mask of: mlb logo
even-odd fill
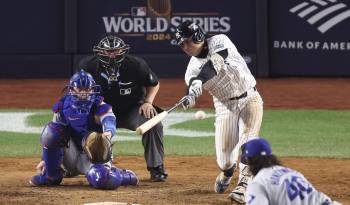
[[[147,12],[146,7],[132,7],[131,10],[131,15],[134,16],[146,16]]]
[[[131,93],[131,88],[127,88],[129,89],[120,89],[120,95],[130,95]]]

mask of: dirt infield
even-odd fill
[[[169,180],[165,183],[151,183],[148,179],[149,177],[146,171],[143,158],[139,157],[117,157],[117,166],[123,168],[130,168],[138,174],[141,180],[139,186],[135,187],[121,187],[117,190],[109,191],[102,191],[93,189],[89,187],[84,177],[72,178],[67,178],[63,180],[62,186],[56,187],[29,187],[27,181],[30,176],[34,174],[33,167],[38,161],[38,159],[28,158],[1,158],[0,163],[1,168],[0,193],[1,199],[0,204],[81,204],[90,202],[113,201],[144,204],[212,204],[232,204],[227,198],[228,193],[222,194],[216,194],[213,190],[213,186],[216,175],[218,172],[214,157],[166,157],[166,163],[169,174]],[[350,204],[350,183],[349,176],[350,170],[349,161],[341,160],[289,158],[283,158],[283,162],[287,165],[300,171],[320,190],[325,192],[336,199],[345,203]],[[229,189],[233,189],[233,183]]]
[[[139,186],[135,187],[122,187],[115,191],[105,191],[95,190],[89,187],[84,177],[64,179],[62,186],[55,187],[37,188],[29,187],[27,181],[35,173],[34,168],[40,158],[0,158],[0,204],[81,204],[90,202],[113,201],[144,204],[232,204],[226,197],[228,193],[222,194],[215,194],[213,190],[213,184],[218,171],[214,157],[182,157],[166,156],[166,166],[169,173],[169,180],[164,183],[151,183],[142,157],[131,157],[117,156],[115,161],[118,167],[131,169],[137,173],[141,179]],[[275,108],[308,109],[312,108],[329,109],[350,109],[350,79],[334,78],[330,79],[306,78],[308,79],[288,78],[284,79],[258,79],[258,89],[264,100],[264,108]],[[350,204],[350,160],[307,158],[282,158],[283,163],[302,172],[318,189],[345,204]],[[0,80],[0,108],[49,108],[59,96],[65,81],[61,80]],[[183,95],[185,88],[181,79],[161,80],[161,89],[155,103],[163,107],[171,106]],[[198,107],[212,107],[211,98],[206,94],[198,101]]]

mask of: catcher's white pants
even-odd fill
[[[249,90],[247,97],[236,100],[231,100],[223,103],[216,98],[214,98],[214,104],[216,112],[215,127],[215,141],[217,162],[220,169],[222,170],[226,170],[236,165],[239,155],[240,146],[244,143],[251,137],[258,137],[262,121],[263,111],[263,102],[261,97],[257,91]],[[240,170],[244,169],[243,164],[240,163]]]

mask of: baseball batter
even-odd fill
[[[254,176],[253,180],[249,183],[247,190],[247,204],[252,205],[277,205],[281,204],[288,205],[339,205],[340,203],[333,201],[325,194],[316,190],[313,186],[301,173],[286,167],[282,167],[276,156],[273,155],[270,145],[265,139],[257,138],[258,139],[253,139],[242,145],[242,149],[241,162],[247,163],[251,172]]]
[[[204,32],[200,26],[190,21],[185,21],[177,27],[175,35],[177,42],[185,53],[192,57],[187,67],[185,77],[185,81],[189,88],[187,97],[188,103],[185,108],[194,106],[196,98],[202,94],[202,87],[207,90],[213,97],[216,114],[215,125],[215,141],[217,161],[221,172],[217,177],[215,183],[215,191],[222,194],[228,187],[231,181],[233,174],[237,167],[238,151],[241,143],[245,141],[252,136],[258,136],[262,120],[263,110],[263,102],[256,88],[256,82],[243,58],[238,52],[236,48],[229,38],[225,34],[217,35],[207,38]],[[240,203],[245,203],[245,195],[246,187],[250,177],[245,165],[239,164],[240,171],[238,183],[236,187],[228,196],[233,200]]]

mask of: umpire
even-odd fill
[[[82,59],[79,64],[79,69],[83,69],[90,73],[94,78],[97,84],[101,85],[104,101],[113,106],[113,111],[117,119],[117,128],[125,128],[131,130],[135,130],[140,125],[157,114],[161,109],[153,105],[153,101],[159,89],[159,82],[157,77],[144,60],[138,57],[132,56],[127,54],[130,48],[122,39],[112,34],[107,34],[93,49],[94,55]],[[142,142],[144,149],[144,156],[147,164],[147,168],[150,172],[151,180],[155,182],[162,182],[166,180],[167,176],[164,166],[163,125],[159,123],[142,136]]]

